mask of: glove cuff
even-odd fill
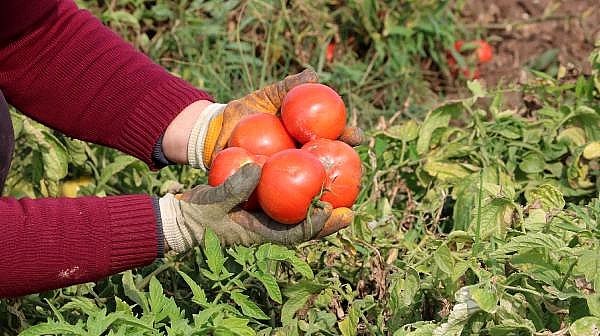
[[[210,121],[205,141],[204,143],[203,160],[205,167],[210,168],[213,153],[217,143],[218,138],[221,132],[224,117],[223,112],[217,115]]]
[[[181,212],[180,201],[174,195],[169,193],[159,199],[160,217],[162,221],[162,228],[164,237],[169,249],[173,250],[178,253],[184,252],[193,246],[193,242],[191,234],[184,224],[184,219],[182,211]]]
[[[222,114],[227,104],[220,104],[214,103],[207,106],[196,121],[193,127],[188,141],[187,152],[188,162],[190,166],[206,170],[207,167],[205,157],[207,155],[212,155],[212,149],[214,149],[214,144],[218,135],[215,136],[213,134],[218,125],[218,131],[220,131],[220,124],[222,124]],[[207,134],[209,139],[213,144],[207,146]],[[211,129],[211,123],[212,125],[212,133],[208,134]],[[209,150],[211,153],[205,153],[205,150]]]

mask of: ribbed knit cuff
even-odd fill
[[[151,168],[156,169],[152,161],[152,152],[156,143],[158,138],[164,133],[167,127],[176,116],[186,107],[192,103],[199,100],[206,100],[213,101],[213,98],[207,93],[195,88],[183,80],[176,77],[171,77],[152,89],[141,99],[136,108],[129,116],[125,130],[121,137],[119,145],[127,152],[145,161]]]
[[[154,167],[158,168],[159,169],[163,168],[169,165],[175,165],[176,163],[171,161],[165,156],[162,145],[164,134],[159,137],[153,148],[152,155],[152,160]]]
[[[115,196],[106,198],[107,209],[110,220],[110,270],[111,274],[120,272],[125,270],[150,264],[159,256],[158,252],[159,244],[162,244],[162,239],[157,232],[157,220],[152,198],[145,195],[132,195],[130,196]]]
[[[158,258],[163,258],[165,249],[165,241],[162,220],[160,212],[159,197],[152,197],[152,204],[154,211],[156,219],[157,238],[158,248],[157,255],[158,253]]]

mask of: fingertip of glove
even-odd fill
[[[317,82],[319,81],[319,77],[317,73],[312,69],[311,68],[307,68],[300,73],[300,77],[306,82],[312,83]]]
[[[315,83],[319,81],[318,75],[313,69],[307,68],[299,73],[294,75],[288,76],[285,80],[286,89],[289,90],[294,87],[301,84],[308,83]]]
[[[349,226],[352,222],[354,218],[354,213],[350,208],[340,207],[332,210],[331,214],[318,234],[316,238],[321,238],[329,235]]]
[[[234,193],[242,193],[242,194],[251,192],[254,190],[260,179],[261,173],[261,168],[258,164],[252,163],[247,163],[240,168],[235,174],[228,178],[226,182]]]

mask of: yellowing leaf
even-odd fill
[[[423,168],[428,174],[444,182],[448,182],[463,178],[469,175],[471,173],[461,165],[456,163],[438,162],[429,160],[424,164]]]
[[[417,138],[419,131],[419,126],[415,120],[411,119],[410,120],[399,125],[395,125],[387,129],[384,133],[390,137],[406,142],[412,141]]]
[[[590,160],[600,158],[600,141],[596,141],[587,145],[584,149],[582,154],[584,158]]]
[[[557,137],[558,142],[565,142],[576,146],[580,146],[586,143],[586,139],[584,130],[579,127],[570,127],[563,130]]]
[[[554,210],[561,210],[565,207],[565,202],[564,198],[562,194],[558,188],[552,185],[548,184],[543,184],[526,193],[526,197],[529,204],[535,204],[535,202],[540,202],[541,208],[547,211]]]

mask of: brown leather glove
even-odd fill
[[[313,208],[308,219],[296,225],[286,225],[278,223],[262,213],[253,213],[240,209],[239,204],[247,200],[259,181],[261,169],[257,164],[247,164],[218,187],[213,187],[206,185],[200,185],[176,198],[171,193],[159,200],[163,231],[168,248],[177,252],[184,252],[201,242],[206,228],[210,228],[220,237],[223,244],[228,245],[236,244],[249,245],[270,242],[288,245],[298,243],[328,235],[348,225],[352,220],[353,212],[346,208],[340,208],[334,217],[330,203],[322,202]]]
[[[232,101],[225,105],[219,104],[214,104],[205,115],[210,120],[206,123],[200,121],[199,125],[206,125],[206,129],[197,134],[205,134],[199,143],[197,135],[190,137],[192,146],[188,146],[189,157],[195,157],[194,162],[203,161],[205,167],[210,167],[212,160],[219,151],[226,147],[232,132],[239,121],[245,116],[258,113],[278,114],[284,97],[293,87],[305,83],[318,82],[318,76],[312,69],[306,69],[300,73],[289,76],[282,80],[251,93],[239,99]],[[319,235],[325,236],[349,225],[354,217],[352,210],[345,208],[338,208],[331,211],[331,218]],[[245,222],[246,227],[255,229],[264,226],[267,222],[267,217],[262,214],[255,214],[251,217],[246,216],[244,211],[239,214],[232,214],[238,222]],[[352,146],[356,146],[363,142],[363,134],[359,127],[347,127],[339,139]],[[195,149],[203,148],[200,156]]]
[[[205,166],[209,167],[216,154],[226,146],[233,130],[239,121],[244,117],[248,115],[260,113],[278,114],[283,100],[286,94],[294,87],[301,84],[318,82],[318,75],[311,69],[306,69],[300,73],[289,76],[282,80],[251,93],[239,99],[229,102],[224,109],[222,116],[222,120],[216,118],[209,128],[204,152]],[[345,142],[354,147],[363,141],[363,133],[359,128],[353,127],[347,127],[340,138],[340,140]],[[209,141],[214,139],[217,132],[216,140]]]

